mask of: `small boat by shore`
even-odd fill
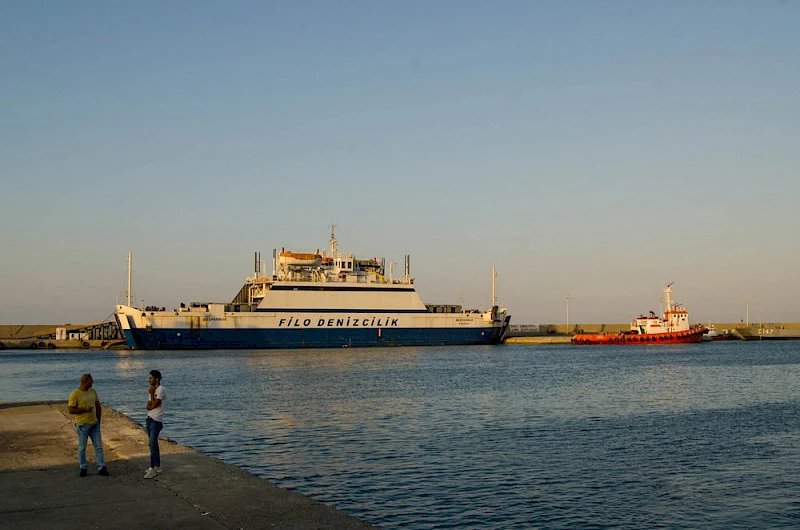
[[[714,325],[709,323],[707,327],[706,331],[701,338],[701,342],[708,342],[716,340],[720,335],[716,329]]]
[[[703,342],[719,341],[734,340],[742,340],[730,330],[724,329],[721,332],[716,329],[715,325],[710,323],[707,327],[707,331],[702,335],[701,340]]]
[[[663,344],[678,343],[696,343],[701,341],[708,328],[703,325],[690,326],[688,312],[683,305],[671,302],[671,283],[664,288],[666,307],[662,317],[656,316],[654,312],[650,311],[648,316],[641,315],[633,320],[629,330],[617,333],[578,333],[572,337],[572,343],[582,345]]]

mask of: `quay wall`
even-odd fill
[[[0,325],[0,340],[5,339],[14,339],[33,338],[41,335],[53,333],[53,335],[58,327],[66,327],[69,325],[37,325],[23,324],[21,325]]]
[[[62,324],[58,325],[44,324],[0,325],[0,349],[74,349],[78,348],[93,349],[106,349],[120,347],[124,344],[123,337],[118,328],[116,322],[106,320],[81,324]],[[63,330],[62,334],[57,332]]]

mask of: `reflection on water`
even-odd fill
[[[694,345],[601,347],[527,346],[215,352],[0,352],[1,400],[66,399],[81,372],[91,371],[103,402],[144,422],[148,371],[161,369],[170,400],[163,434],[386,528],[628,527],[712,528],[790,526],[797,523],[796,492],[800,490],[799,343],[725,342]]]
[[[141,355],[132,355],[128,354],[119,356],[115,365],[116,370],[115,374],[119,377],[125,379],[136,378],[140,378],[143,372],[148,373],[150,372],[144,368],[146,367],[145,362]]]

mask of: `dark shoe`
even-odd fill
[[[109,472],[105,466],[100,469],[98,474],[102,476],[110,476]]]
[[[80,477],[84,477],[87,476],[87,469],[81,467],[79,475]]]

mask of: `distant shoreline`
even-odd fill
[[[65,328],[68,333],[73,330],[80,329],[107,321],[96,321],[87,323],[77,324],[0,324],[0,340],[9,339],[19,339],[42,338],[46,335],[54,334],[56,329]],[[601,329],[610,330],[621,330],[629,328],[629,322],[623,323],[577,323],[569,323],[569,328],[575,331],[582,329],[588,332]],[[567,333],[567,324],[563,323],[553,324],[526,324],[515,322],[512,314],[512,326],[534,326],[546,331],[551,329],[558,333]],[[800,328],[800,322],[749,322],[750,327],[762,324],[773,326],[780,326],[788,328]],[[745,327],[749,325],[742,322],[736,323],[710,322],[718,328],[728,329],[738,327]],[[708,322],[692,321],[696,324],[708,324]]]

